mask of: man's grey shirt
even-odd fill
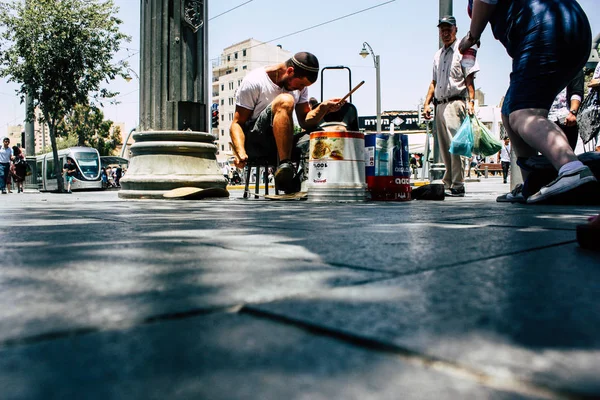
[[[434,57],[433,68],[433,80],[436,82],[434,96],[438,100],[443,100],[450,97],[459,96],[468,97],[465,81],[466,77],[479,71],[479,65],[476,60],[473,67],[466,69],[461,65],[462,56],[458,49],[459,41],[455,39],[455,42],[447,48],[443,47],[437,51]]]

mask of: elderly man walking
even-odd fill
[[[475,75],[479,70],[478,62],[466,67],[461,64],[462,56],[458,50],[456,19],[452,16],[444,16],[438,21],[439,34],[444,46],[435,53],[433,64],[433,78],[428,90],[425,101],[424,114],[426,119],[431,119],[431,101],[435,106],[435,117],[437,132],[437,140],[440,154],[446,169],[443,180],[447,196],[464,197],[465,193],[464,184],[464,164],[459,155],[454,155],[449,152],[450,143],[463,121],[467,112],[472,115],[474,111],[474,83]]]
[[[9,137],[4,137],[2,147],[0,147],[0,189],[2,194],[7,194],[6,187],[7,181],[10,175],[10,163],[13,158],[13,149],[9,146],[10,142]]]

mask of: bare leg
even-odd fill
[[[293,140],[293,126],[294,126],[292,113],[294,109],[294,100],[292,96],[288,94],[281,94],[272,102],[273,122],[273,134],[276,142],[279,158],[279,160],[291,159],[291,155]]]
[[[525,109],[512,112],[509,117],[509,125],[511,129],[507,129],[510,138],[515,150],[515,154],[519,157],[527,157],[533,155],[538,151],[544,155],[552,164],[558,170],[569,162],[578,160],[570,146],[567,138],[563,131],[555,124],[547,119],[548,111],[543,109]]]

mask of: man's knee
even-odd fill
[[[271,104],[272,109],[273,113],[280,111],[284,111],[291,114],[294,108],[294,98],[291,94],[287,93],[282,93],[275,98]]]

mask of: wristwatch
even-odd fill
[[[578,110],[571,109],[570,112],[572,114],[575,116],[577,116],[578,112]]]

